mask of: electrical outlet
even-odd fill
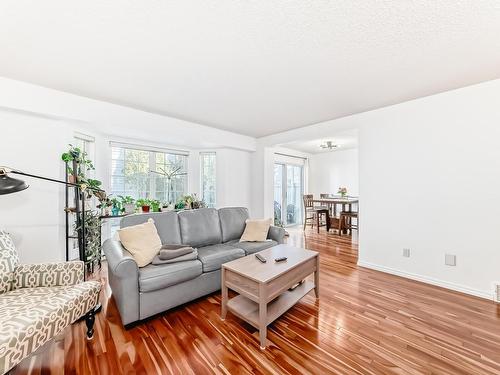
[[[456,266],[456,255],[450,254],[445,254],[445,265],[452,266]]]
[[[410,248],[403,248],[403,257],[410,257]]]

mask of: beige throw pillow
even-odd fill
[[[153,219],[150,218],[146,223],[141,224],[120,229],[118,232],[120,240],[125,249],[130,252],[139,267],[143,267],[151,263],[154,258],[160,251],[162,244],[155,225]]]
[[[269,229],[272,223],[272,219],[260,219],[256,220],[246,219],[246,226],[242,236],[239,242],[253,242],[266,241]]]

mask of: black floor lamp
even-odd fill
[[[81,185],[60,180],[45,177],[27,173],[18,170],[3,166],[0,166],[0,195],[15,193],[26,189],[30,186],[22,180],[8,176],[11,174],[16,174],[62,184],[68,186],[77,187],[77,195],[84,191]],[[81,243],[79,244],[80,250],[80,260],[85,260],[84,247],[85,249],[85,199],[82,199]],[[86,188],[96,191],[100,191],[102,190],[88,187]]]

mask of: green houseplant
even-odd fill
[[[71,178],[75,173],[79,177],[83,177],[87,171],[96,169],[95,168],[92,161],[87,158],[88,154],[84,151],[79,148],[69,144],[69,149],[60,156],[62,160],[67,163],[67,167],[68,173]],[[73,169],[73,161],[76,162],[77,169],[75,172]],[[79,181],[68,181],[73,183],[77,183]]]
[[[86,263],[92,273],[93,271],[93,267],[95,263],[100,261],[101,253],[101,222],[99,218],[99,214],[93,210],[86,210],[84,218],[85,232],[85,242],[86,244],[85,249]],[[76,230],[81,230],[81,227],[74,226]]]
[[[119,198],[115,197],[116,198],[112,198],[110,201],[112,208],[112,215],[114,216],[118,216],[120,213],[122,209],[122,206],[121,201]]]
[[[154,212],[160,212],[160,204],[161,204],[159,200],[151,200],[150,202],[151,210]]]
[[[87,178],[87,172],[95,169],[92,161],[88,157],[87,152],[83,151],[79,148],[69,144],[69,149],[61,155],[61,159],[65,162],[68,174],[68,182],[80,185],[82,191],[86,192],[87,198],[89,198],[101,189],[102,182],[96,179]]]
[[[150,211],[151,201],[148,199],[141,198],[136,201],[136,206],[141,208],[143,213],[147,213]]]
[[[127,214],[131,214],[135,212],[136,205],[135,204],[135,200],[130,196],[121,196],[121,195],[117,197],[120,198],[121,202],[121,209],[123,213]]]

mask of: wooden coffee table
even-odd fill
[[[314,288],[317,299],[319,296],[319,252],[311,251],[282,244],[259,252],[263,256],[267,259],[267,263],[262,263],[252,254],[222,265],[221,289],[222,293],[222,305],[221,318],[224,320],[228,311],[244,320],[259,330],[260,346],[263,350],[266,345],[267,326],[290,308]],[[234,298],[228,299],[228,288],[240,294]],[[287,260],[283,262],[275,263],[274,258],[286,256]],[[314,272],[314,281],[302,281]],[[289,290],[298,283],[301,283],[292,290]]]

